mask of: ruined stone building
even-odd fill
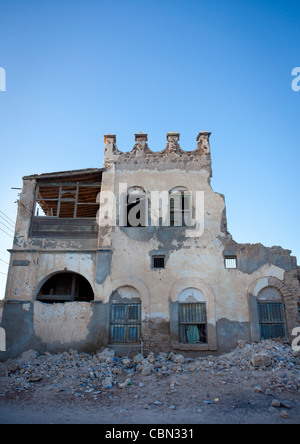
[[[180,149],[178,133],[168,133],[166,148],[160,152],[153,152],[149,149],[146,134],[140,133],[135,135],[136,143],[132,151],[127,153],[118,150],[115,135],[105,135],[104,167],[100,168],[27,176],[23,178],[23,187],[20,198],[1,326],[6,332],[8,352],[0,354],[0,359],[18,355],[28,349],[55,352],[72,348],[93,352],[106,345],[123,354],[142,350],[220,352],[234,348],[239,340],[258,341],[264,338],[291,337],[292,328],[299,325],[298,313],[300,290],[297,263],[290,251],[277,247],[267,248],[260,244],[253,245],[236,243],[228,231],[224,196],[213,191],[210,184],[212,175],[210,145],[210,132],[199,132],[196,150],[187,152]]]

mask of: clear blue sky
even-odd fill
[[[143,131],[149,133],[149,147],[155,151],[165,148],[167,131],[181,132],[181,148],[188,150],[196,148],[195,138],[200,130],[212,131],[213,189],[226,195],[229,230],[237,242],[262,243],[267,246],[280,245],[293,251],[293,255],[300,257],[299,225],[300,95],[292,90],[292,68],[300,66],[300,0],[295,0],[131,0],[0,0],[0,66],[7,71],[7,92],[0,92],[0,108],[1,188],[0,208],[10,219],[15,220],[17,193],[10,187],[21,187],[23,175],[103,166],[103,134],[116,132],[119,150],[132,150],[135,132]],[[12,239],[0,230],[0,273],[6,273],[9,256],[5,250],[11,246]],[[0,299],[4,293],[5,275],[0,274]]]

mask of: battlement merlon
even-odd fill
[[[139,133],[135,134],[135,144],[131,152],[123,152],[118,149],[115,134],[108,134],[104,136],[105,149],[104,160],[104,166],[108,167],[113,164],[117,166],[130,168],[130,164],[136,168],[147,168],[151,167],[166,169],[184,168],[193,169],[206,169],[212,177],[211,164],[210,141],[211,132],[201,131],[196,138],[197,146],[195,150],[191,151],[182,150],[179,143],[180,137],[180,133],[174,132],[167,133],[167,145],[165,149],[161,151],[152,151],[148,145],[148,135],[145,133]]]

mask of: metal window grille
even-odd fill
[[[141,328],[141,303],[112,303],[110,313],[110,343],[135,343],[140,342]]]
[[[207,322],[206,303],[185,303],[183,304],[179,304],[179,330],[180,342],[186,344],[203,344],[207,343]]]
[[[285,337],[286,335],[285,320],[284,307],[282,303],[278,303],[258,302],[258,309],[260,329],[261,339],[268,339],[281,337]]]
[[[237,267],[237,258],[235,257],[225,257],[225,268],[230,269],[236,269]]]
[[[157,269],[162,268],[166,267],[165,266],[165,257],[163,256],[156,256],[158,257],[153,257],[153,268]]]

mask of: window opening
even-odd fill
[[[58,273],[47,280],[45,284],[42,287],[37,297],[38,301],[47,303],[70,302],[76,301],[89,302],[94,300],[94,294],[92,288],[90,284],[83,276],[72,273]]]
[[[97,201],[97,197],[100,191],[100,184],[92,184],[70,183],[68,184],[45,184],[37,186],[36,199],[35,216],[41,217],[72,218],[96,218],[99,208],[99,204]]]
[[[147,227],[147,200],[145,195],[141,194],[136,194],[132,193],[127,195],[126,212],[126,227]]]
[[[180,303],[179,306],[179,328],[180,342],[186,344],[207,344],[207,322],[206,303]]]
[[[285,316],[283,303],[277,302],[258,302],[258,308],[259,320],[261,339],[268,339],[284,337],[286,336],[285,320]]]
[[[156,269],[160,269],[165,268],[165,256],[153,256],[153,268]]]
[[[225,268],[228,269],[237,269],[237,257],[235,256],[226,256],[225,259]]]
[[[170,194],[170,226],[179,227],[185,226],[191,227],[191,196],[189,192],[185,191],[181,191],[177,191]]]
[[[110,309],[110,343],[140,343],[141,327],[141,303],[130,303],[128,302],[120,303],[112,302]]]

